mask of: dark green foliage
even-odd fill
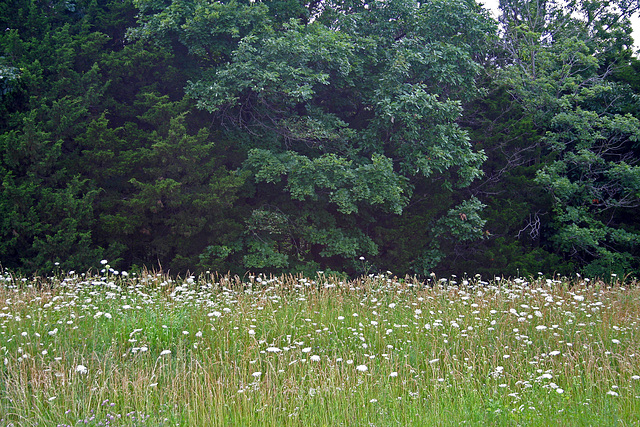
[[[239,40],[228,64],[203,70],[202,78],[192,81],[187,89],[200,108],[210,111],[225,125],[246,135],[242,142],[248,151],[244,168],[253,178],[258,192],[249,203],[255,204],[243,241],[249,255],[243,258],[246,268],[305,268],[306,264],[349,271],[360,256],[374,259],[377,265],[384,266],[387,260],[377,257],[381,248],[371,229],[388,214],[402,215],[415,186],[429,183],[443,193],[468,185],[479,176],[483,153],[472,150],[466,132],[456,124],[462,113],[461,103],[481,94],[475,83],[482,69],[476,58],[488,46],[486,31],[493,29],[490,21],[474,11],[472,4],[452,2],[419,5],[411,1],[399,0],[365,8],[329,3],[313,23],[293,19],[273,27],[258,27]],[[197,0],[178,12],[171,6],[142,21],[154,22],[164,16],[180,15],[180,22],[196,19]],[[270,206],[277,206],[280,227],[267,233],[253,219],[276,215]],[[431,226],[428,239],[433,246],[446,234],[440,227],[456,228],[451,221]],[[481,233],[458,226],[464,233],[450,232],[451,238],[481,238]],[[443,20],[455,18],[466,33],[442,25]],[[482,204],[462,205],[473,218]],[[191,49],[186,30],[174,36]],[[172,35],[150,29],[154,35],[171,39]],[[439,208],[445,215],[450,206]]]
[[[504,1],[501,32],[485,10],[472,0],[392,0],[383,2],[271,0],[267,1],[151,0],[19,0],[0,4],[0,98],[0,265],[6,268],[48,272],[58,264],[62,269],[87,269],[106,257],[119,270],[145,266],[183,273],[189,270],[287,272],[339,271],[354,275],[389,269],[398,274],[534,275],[538,273],[635,274],[640,266],[640,221],[635,213],[640,200],[638,62],[628,51],[630,2],[616,1],[618,10],[607,9],[605,2],[575,1],[559,9],[555,2]]]
[[[58,261],[63,269],[87,269],[105,256],[127,268],[133,264],[162,265],[179,271],[197,267],[200,251],[228,234],[235,238],[233,221],[226,219],[234,198],[234,189],[243,181],[226,170],[215,157],[225,148],[216,148],[198,115],[188,119],[189,103],[169,100],[183,98],[184,76],[177,71],[172,54],[165,49],[144,46],[140,43],[124,45],[124,36],[137,10],[128,2],[78,2],[28,3],[19,12],[40,23],[31,27],[12,23],[0,39],[6,66],[18,71],[16,84],[2,100],[4,132],[0,137],[0,169],[3,181],[0,202],[2,212],[0,257],[3,267],[47,271]],[[167,197],[165,210],[160,208],[163,196]],[[168,161],[172,168],[162,167]]]
[[[592,276],[607,276],[611,273],[623,274],[636,272],[638,267],[638,229],[626,220],[629,210],[639,206],[640,169],[636,164],[638,139],[640,135],[640,120],[630,114],[633,97],[628,94],[628,88],[607,80],[618,60],[626,56],[625,47],[630,45],[628,17],[637,10],[637,5],[622,1],[616,2],[617,12],[612,12],[610,2],[575,2],[567,9],[546,7],[530,2],[504,2],[502,20],[505,27],[505,48],[510,54],[510,59],[516,66],[503,70],[504,79],[535,125],[542,133],[543,149],[553,155],[537,172],[535,181],[553,196],[552,208],[547,222],[552,230],[548,241],[559,254],[584,268],[583,272]],[[576,19],[582,13],[586,20]]]

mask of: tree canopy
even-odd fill
[[[395,274],[534,274],[538,271],[600,275],[637,273],[639,226],[634,210],[640,200],[638,80],[628,17],[638,9],[632,2],[573,1],[569,2],[504,0],[498,22],[475,0],[299,1],[87,0],[40,2],[19,0],[13,10],[0,10],[6,30],[0,36],[0,264],[5,268],[33,271],[89,268],[105,257],[120,269],[159,268],[174,271],[344,272],[351,275],[391,269]]]

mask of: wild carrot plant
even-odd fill
[[[177,280],[160,274],[124,275],[107,271],[98,276],[70,274],[60,278],[20,279],[4,274],[0,285],[0,426],[151,425],[155,426],[236,425],[548,425],[636,425],[640,424],[640,291],[636,285],[582,280],[523,279],[482,281],[449,279],[420,281],[383,275],[349,281],[327,277],[192,277]]]

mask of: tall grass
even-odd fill
[[[389,276],[366,277],[352,282],[321,276],[311,279],[299,277],[192,277],[180,280],[157,274],[124,277],[109,273],[99,276],[79,275],[43,280],[2,277],[0,292],[0,426],[101,425],[152,426],[267,425],[509,425],[640,425],[640,290],[633,284],[538,279],[505,281],[402,280]]]

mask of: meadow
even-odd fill
[[[210,275],[175,279],[160,273],[126,274],[106,267],[101,273],[69,273],[47,278],[20,278],[4,272],[0,277],[0,426],[245,426],[391,426],[490,425],[519,426],[568,425],[617,426],[640,425],[640,291],[634,282],[536,277],[527,279],[433,277],[425,282],[386,274],[347,280],[334,277],[263,276],[229,277]]]

